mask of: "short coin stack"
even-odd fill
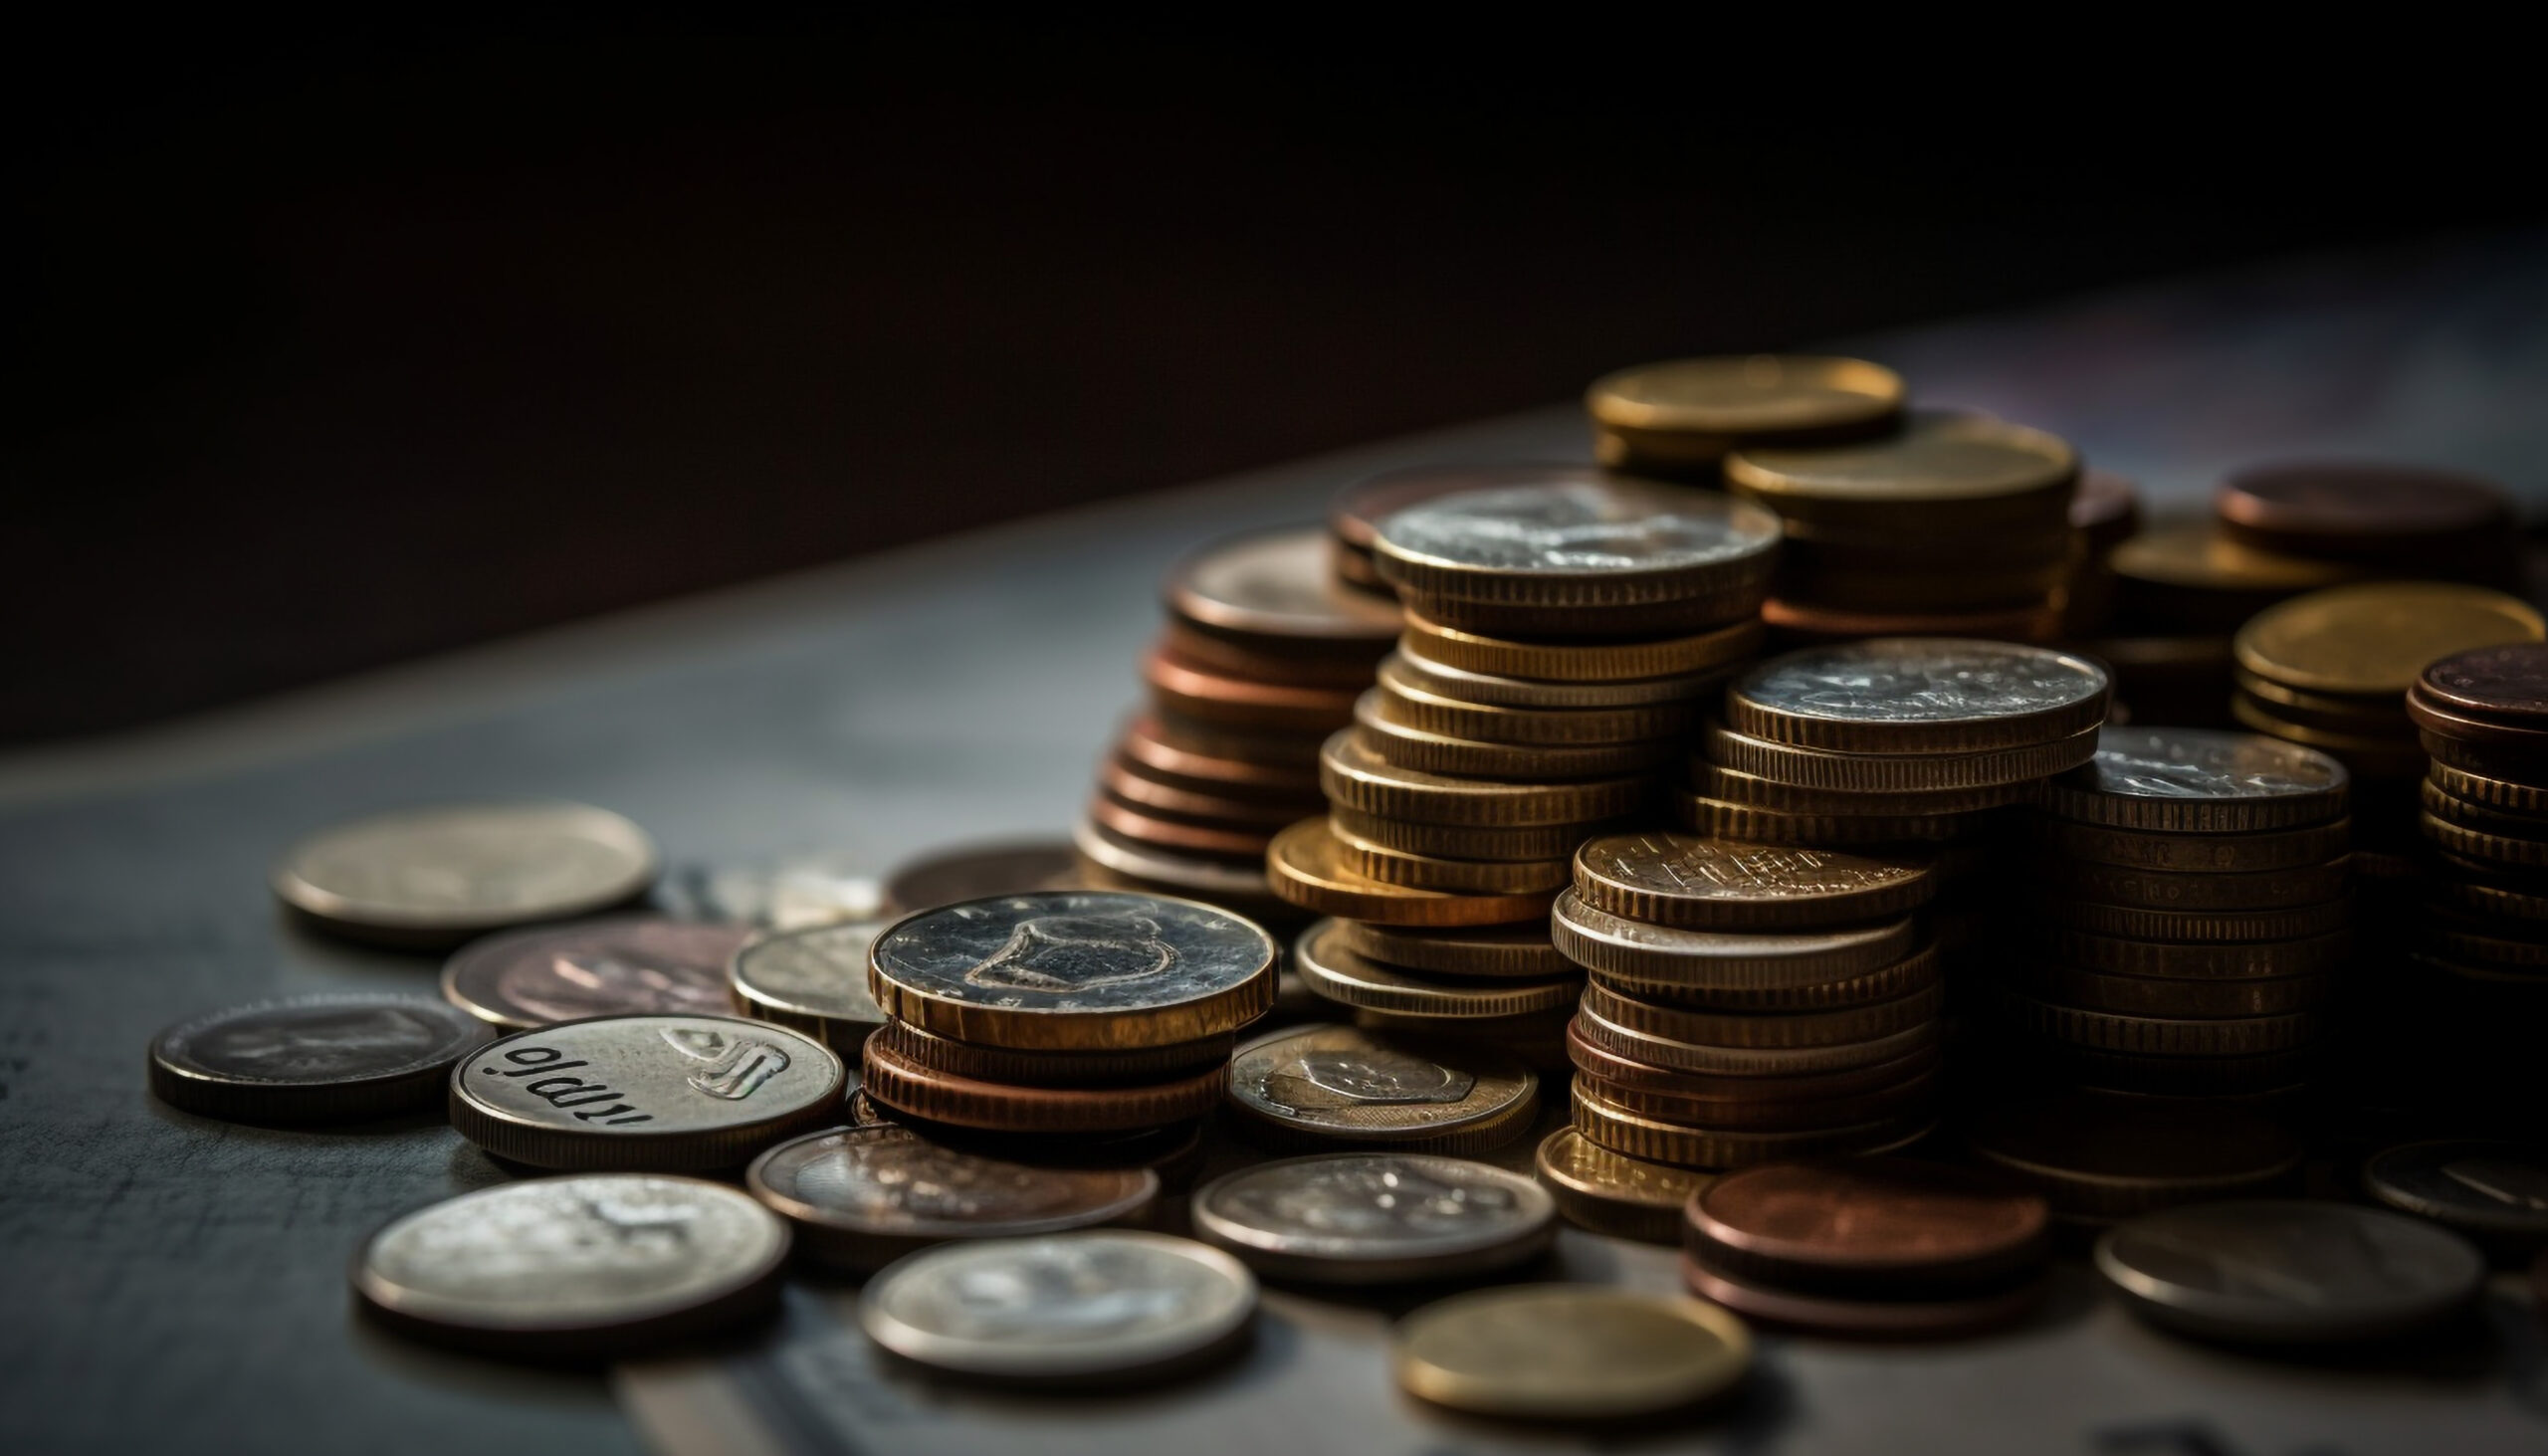
[[[1728,454],[1747,447],[1835,445],[1887,434],[1899,427],[1906,390],[1899,374],[1878,364],[1848,357],[1807,355],[1701,356],[1640,366],[1602,376],[1589,387],[1585,403],[1593,426],[1596,458],[1607,467],[1650,478],[1716,485]]]

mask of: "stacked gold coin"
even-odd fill
[[[1125,729],[1100,769],[1097,790],[1074,837],[1091,883],[1200,898],[1254,915],[1280,910],[1266,892],[1261,861],[1275,830],[1322,807],[1317,768],[1318,744],[1351,720],[1357,696],[1372,684],[1374,664],[1396,636],[1400,621],[1394,604],[1340,584],[1332,574],[1327,533],[1315,527],[1248,534],[1208,546],[1176,567],[1167,584],[1168,631],[1144,661],[1150,704]]]
[[[1837,448],[1745,447],[1726,457],[1727,488],[1778,513],[1788,535],[1777,587],[1763,614],[1774,632],[1802,641],[1931,633],[2043,641],[2057,634],[2078,548],[2070,514],[2081,467],[2076,452],[2058,437],[1977,414],[1921,412],[1893,436]]]
[[[1894,371],[1861,359],[1812,355],[1748,355],[1687,358],[1624,369],[1598,378],[1589,387],[1585,403],[1593,426],[1596,457],[1603,465],[1647,478],[1717,485],[1728,455],[1746,447],[1833,445],[1889,434],[1900,425],[1905,395],[1903,380]]]
[[[2327,754],[2257,734],[2132,726],[2104,728],[2091,762],[2048,783],[2030,827],[2029,878],[2041,924],[2012,954],[2006,1005],[2017,1044],[2068,1082],[2118,1091],[2170,1095],[2269,1093],[2299,1087],[2322,1035],[2346,946],[2350,773]]]
[[[1569,1036],[1576,1132],[1592,1144],[1640,1163],[1717,1169],[1822,1153],[1860,1152],[1907,1144],[1923,1134],[1932,1120],[1941,997],[1937,953],[1912,917],[1934,890],[1930,863],[1918,854],[1861,855],[1653,831],[1596,838],[1577,851],[1572,887],[1552,916],[1557,945],[1591,976]]]

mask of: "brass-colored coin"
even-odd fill
[[[1351,948],[1341,923],[1330,919],[1313,925],[1294,945],[1294,968],[1318,994],[1347,1005],[1374,1010],[1453,1018],[1516,1016],[1573,1005],[1581,983],[1571,976],[1546,982],[1494,977],[1462,982],[1435,975],[1417,975],[1364,957]]]
[[[1963,817],[2026,800],[2035,792],[2032,784],[2023,781],[1975,787],[1938,790],[1910,790],[1880,794],[1803,788],[1696,758],[1691,765],[1694,793],[1743,807],[1799,817],[1863,815],[1911,819],[1938,819],[1956,815],[1959,823],[1971,822]]]
[[[1496,1146],[1519,1135],[1538,1105],[1539,1077],[1505,1055],[1439,1040],[1380,1034],[1349,1026],[1315,1024],[1279,1030],[1244,1044],[1232,1057],[1226,1086],[1230,1111],[1298,1142],[1374,1145],[1422,1145],[1431,1151],[1450,1151],[1443,1140],[1491,1136]]]
[[[1615,915],[1683,929],[1716,930],[1807,929],[1893,917],[1930,899],[1935,887],[1928,859],[1898,852],[1878,857],[1793,847],[1768,846],[1658,832],[1608,836],[1586,843],[1576,854],[1575,891],[1586,903]]]
[[[1783,599],[1843,611],[1922,614],[1993,611],[2043,606],[2064,589],[2074,573],[2068,554],[2072,538],[2066,527],[2050,538],[2058,543],[2047,561],[2027,542],[2002,544],[1989,558],[1950,565],[1890,546],[1855,547],[1843,543],[1792,534],[1785,547],[1779,589]],[[1852,564],[1859,557],[1884,564]]]
[[[1764,569],[1706,594],[1661,601],[1602,605],[1573,604],[1553,605],[1525,604],[1416,593],[1405,587],[1410,604],[1441,625],[1472,633],[1529,638],[1556,637],[1651,638],[1709,631],[1757,615],[1770,585]]]
[[[1399,615],[1392,602],[1340,586],[1330,571],[1328,531],[1314,526],[1253,532],[1212,543],[1172,569],[1164,593],[1168,612],[1202,630],[1244,639],[1265,639],[1376,652],[1399,631]]]
[[[1277,799],[1315,798],[1319,793],[1314,753],[1302,754],[1287,739],[1273,763],[1181,746],[1168,740],[1166,729],[1152,717],[1134,719],[1116,744],[1118,755],[1157,781],[1176,784],[1201,792]]]
[[[2536,609],[2512,596],[2485,588],[2439,582],[2386,582],[2343,587],[2311,593],[2267,609],[2241,628],[2233,644],[2239,666],[2256,675],[2297,690],[2354,695],[2404,695],[2428,662],[2476,648],[2548,640],[2548,624]]]
[[[1620,1025],[1590,1010],[1579,1010],[1568,1033],[1600,1051],[1628,1061],[1677,1072],[1730,1077],[1793,1077],[1849,1070],[1897,1061],[1934,1045],[1942,1034],[1933,1019],[1872,1041],[1793,1048],[1744,1048],[1681,1041]]]
[[[2494,967],[2521,968],[2548,968],[2548,939],[2512,939],[2466,928],[2452,921],[2429,922],[2423,933],[2423,942],[2442,958]],[[2503,927],[2511,931],[2520,927]]]
[[[2418,785],[2420,801],[2425,811],[2446,822],[2474,832],[2517,839],[2548,839],[2548,814],[2524,813],[2462,799],[2443,789],[2433,777],[2429,776]]]
[[[2418,815],[2419,827],[2426,839],[2450,855],[2495,866],[2531,869],[2548,868],[2548,838],[2518,838],[2466,828],[2425,811]]]
[[[1652,785],[1644,777],[1623,777],[1578,783],[1513,783],[1473,779],[1402,768],[1380,757],[1351,729],[1329,736],[1320,753],[1322,784],[1333,804],[1371,815],[1440,824],[1496,828],[1578,824],[1618,818],[1643,807],[1652,797]]]
[[[2341,899],[2349,880],[2349,857],[2341,857],[2318,865],[2264,871],[2230,873],[2207,871],[2176,872],[2080,861],[2042,863],[2034,866],[2034,882],[2057,893],[2115,905],[2179,911],[2252,911],[2309,905]]]
[[[636,899],[655,881],[661,862],[653,842],[633,822],[607,810],[575,803],[533,801],[441,806],[380,814],[328,828],[294,845],[271,872],[272,889],[291,909],[342,936],[392,944],[437,948],[508,927],[587,915]]]
[[[2351,824],[2345,819],[2300,828],[2243,833],[2195,834],[2115,828],[2044,817],[2033,824],[2036,841],[2062,854],[2103,864],[2176,872],[2246,873],[2318,865],[2345,853],[2350,844]]]
[[[2104,1051],[2150,1056],[2234,1057],[2293,1050],[2316,1038],[2324,1018],[2309,1012],[2235,1018],[2167,1018],[2089,1011],[2022,996],[2010,996],[2007,1002],[2017,1024],[2055,1040]]]
[[[2033,782],[2076,767],[2094,757],[2097,729],[2045,744],[1954,754],[1849,753],[1793,746],[1737,733],[1712,721],[1703,728],[1702,750],[1707,760],[1741,772],[1813,790],[1869,794],[1935,791]]]
[[[1383,577],[1421,598],[1528,608],[1601,609],[1680,602],[1765,584],[1781,536],[1778,519],[1768,511],[1715,493],[1611,479],[1577,468],[1558,468],[1547,485],[1490,488],[1433,498],[1401,509],[1377,522],[1374,558]]]
[[[1821,1098],[1696,1097],[1639,1083],[1616,1084],[1588,1073],[1580,1073],[1576,1085],[1626,1112],[1678,1126],[1741,1134],[1795,1132],[1854,1126],[1928,1110],[1936,1103],[1938,1088],[1934,1072],[1924,1071],[1872,1090]]]
[[[2044,785],[2042,804],[2047,811],[2063,819],[2117,829],[2177,835],[2254,834],[2340,820],[2346,811],[2352,777],[2341,762],[2309,748],[2260,734],[2189,728],[2109,725],[2100,731],[2092,761]]]
[[[1792,985],[1729,990],[1694,988],[1685,981],[1654,979],[1599,970],[1591,972],[1592,981],[1625,997],[1667,1005],[1695,1007],[1715,1011],[1762,1013],[1817,1012],[1891,1001],[1936,983],[1939,974],[1940,946],[1934,939],[1919,950],[1872,970],[1832,980]]]
[[[1316,746],[1331,728],[1303,729],[1251,728],[1197,719],[1153,703],[1148,714],[1133,721],[1138,735],[1148,736],[1179,752],[1296,772],[1314,759]]]
[[[1546,925],[1537,923],[1457,931],[1438,931],[1343,921],[1344,945],[1366,958],[1404,968],[1447,975],[1555,979],[1574,975],[1578,967],[1551,943]]]
[[[2186,592],[2290,595],[2336,586],[2360,578],[2361,567],[2262,550],[2222,532],[2211,520],[2161,525],[2136,534],[2114,549],[2109,567],[2126,580]]]
[[[1712,1180],[1707,1173],[1630,1158],[1588,1141],[1570,1125],[1551,1133],[1538,1146],[1535,1162],[1538,1179],[1554,1195],[1563,1217],[1594,1232],[1656,1244],[1678,1245],[1684,1204]]]
[[[2430,781],[2434,786],[2454,799],[2506,812],[2548,817],[2548,788],[2486,776],[2436,760],[2428,770]]]
[[[2244,728],[2309,746],[2339,757],[2355,774],[2379,777],[2411,777],[2423,771],[2426,755],[2413,744],[2327,730],[2296,723],[2276,713],[2242,693],[2233,697],[2230,704],[2231,717]]]
[[[876,1030],[872,1040],[891,1051],[897,1059],[923,1070],[975,1080],[1056,1088],[1117,1086],[1176,1080],[1226,1067],[1235,1036],[1227,1033],[1193,1042],[1148,1047],[1086,1051],[1024,1050],[957,1041],[926,1032],[908,1022],[895,1020]]]
[[[1728,669],[1677,676],[1609,682],[1559,682],[1499,676],[1461,670],[1401,651],[1383,658],[1379,670],[1380,682],[1416,690],[1462,704],[1544,711],[1658,709],[1697,704],[1723,685]]]
[[[736,952],[728,970],[735,1010],[745,1016],[785,1026],[816,1038],[846,1059],[854,1059],[870,1034],[888,1019],[867,987],[868,953],[885,923],[872,923],[820,926],[757,937]]]
[[[1603,831],[1612,821],[1585,824],[1526,825],[1505,827],[1439,824],[1368,814],[1339,804],[1330,811],[1331,830],[1350,846],[1390,850],[1453,859],[1525,861],[1567,859],[1584,840]]]
[[[1385,644],[1341,645],[1308,639],[1257,638],[1222,635],[1173,618],[1167,623],[1161,641],[1168,655],[1212,674],[1306,687],[1358,690],[1369,683],[1375,659],[1385,649]],[[1334,590],[1373,601],[1385,610],[1393,607],[1394,597],[1373,595],[1336,581]],[[1399,620],[1392,609],[1388,620],[1393,624]]]
[[[1592,906],[1572,890],[1558,897],[1550,923],[1555,944],[1570,960],[1620,984],[1649,986],[1666,999],[1716,997],[1761,998],[1862,976],[1910,956],[1916,942],[1916,923],[1909,918],[1832,930],[1796,933],[1714,933],[1675,929],[1619,916]]]
[[[1394,1377],[1406,1392],[1435,1405],[1500,1419],[1577,1424],[1627,1420],[1698,1407],[1718,1398],[1741,1383],[1753,1359],[1750,1337],[1739,1317],[1711,1304],[1577,1285],[1554,1284],[1477,1290],[1425,1306],[1401,1322],[1391,1341]]]
[[[1900,637],[1804,649],[1774,657],[1736,676],[1725,697],[1726,724],[1731,730],[1775,742],[1852,752],[1948,753],[2030,746],[2073,737],[2102,724],[2111,683],[2105,669],[2085,657],[2017,644],[1943,638]]]
[[[2055,436],[1980,414],[1921,412],[1911,415],[1900,433],[1863,443],[1824,449],[1740,449],[1724,462],[1727,486],[1739,495],[1774,506],[1782,516],[1816,524],[1894,526],[1904,535],[1949,534],[1978,525],[2045,521],[2064,524],[2080,468],[2076,451]]]
[[[1942,998],[1933,957],[1923,966],[1929,973],[1926,983],[1894,999],[1837,1009],[1801,1012],[1714,1012],[1639,1000],[1621,994],[1595,979],[1582,991],[1582,1010],[1611,1024],[1662,1039],[1703,1045],[1760,1049],[1780,1049],[1861,1043],[1888,1037],[1935,1018]]]
[[[1696,835],[1763,844],[1838,847],[1936,842],[1966,837],[1972,830],[1964,817],[1952,815],[1902,816],[1875,814],[1795,814],[1749,806],[1675,789],[1668,795],[1675,822]]]
[[[924,1066],[882,1038],[871,1038],[862,1051],[863,1091],[884,1109],[929,1123],[1029,1136],[1135,1132],[1155,1129],[1207,1117],[1221,1102],[1225,1073],[1219,1065],[1158,1083],[1050,1088],[989,1081],[947,1073]]]
[[[2548,788],[2548,757],[2492,744],[2466,742],[2427,728],[2419,728],[2418,741],[2432,761],[2479,775],[2538,788]]]
[[[1637,366],[1603,375],[1587,388],[1586,409],[1592,420],[1636,451],[1669,460],[1718,458],[1741,443],[1831,441],[1859,438],[1889,428],[1902,412],[1906,386],[1895,371],[1865,360],[1829,355],[1758,354],[1693,357]]]
[[[2023,969],[2018,979],[2033,997],[2084,1010],[2111,1012],[2127,1016],[2184,1019],[2275,1016],[2323,1007],[2335,982],[2328,974],[2212,980],[2108,974],[2062,966],[2036,966]]]
[[[1378,678],[1387,720],[1450,737],[1522,745],[1595,745],[1686,733],[1698,721],[1699,707],[1689,700],[1623,707],[1540,709],[1467,703],[1435,693],[1410,674],[1392,670],[1384,663]]]
[[[1690,1128],[1636,1114],[1590,1091],[1580,1081],[1574,1091],[1574,1127],[1590,1141],[1633,1158],[1703,1169],[1736,1168],[1799,1158],[1886,1151],[1918,1140],[1934,1123],[1930,1114],[1924,1110],[1840,1128],[1774,1132],[1740,1132]]]
[[[1336,837],[1325,818],[1306,819],[1277,835],[1266,854],[1267,877],[1276,894],[1287,903],[1325,916],[1394,925],[1438,927],[1489,926],[1537,920],[1545,915],[1554,894],[1458,895],[1394,886],[1373,879],[1352,868],[1345,843]]]
[[[1332,729],[1349,717],[1355,691],[1352,687],[1332,688],[1270,683],[1215,672],[1177,657],[1161,646],[1144,657],[1143,676],[1156,704],[1164,711],[1200,722],[1240,729],[1308,732]]]
[[[2488,916],[2519,920],[2548,921],[2548,894],[2468,881],[2444,879],[2429,885],[2430,894],[2465,910]]]
[[[2350,936],[2341,933],[2320,935],[2306,938],[2245,943],[2164,943],[2063,930],[2046,934],[2043,952],[2051,961],[2094,971],[2141,976],[2168,976],[2201,979],[2317,975],[2341,965],[2351,945]]]
[[[1351,835],[1337,834],[1345,847],[1345,862],[1353,870],[1377,881],[1418,889],[1475,894],[1523,894],[1561,890],[1570,880],[1571,862],[1562,858],[1540,861],[1462,860],[1415,854],[1359,842]]]
[[[2175,1204],[2271,1192],[2297,1180],[2303,1150],[2299,1141],[2272,1119],[2251,1109],[2216,1101],[2190,1102],[2069,1090],[1982,1100],[1965,1128],[1969,1146],[1980,1158],[2041,1191],[2057,1212],[2075,1217],[2120,1218]]]
[[[1190,822],[1178,817],[1151,812],[1106,792],[1088,801],[1086,819],[1117,837],[1152,848],[1244,861],[1262,856],[1274,830]]]
[[[2326,936],[2346,928],[2349,907],[2341,901],[2271,910],[2211,912],[2162,910],[2053,899],[2037,908],[2054,925],[2099,936],[2158,942],[2237,942],[2286,941]]]
[[[1723,669],[1752,655],[1760,646],[1765,631],[1758,620],[1741,620],[1695,634],[1658,640],[1623,642],[1533,641],[1511,640],[1465,631],[1434,620],[1419,609],[1409,609],[1399,650],[1410,658],[1475,674],[1563,683],[1614,683],[1678,678]]]
[[[1469,740],[1422,729],[1393,718],[1395,701],[1375,688],[1357,701],[1353,713],[1358,741],[1380,758],[1398,767],[1428,773],[1543,781],[1596,778],[1648,770],[1674,757],[1681,744],[1665,739],[1568,746],[1520,745]]]

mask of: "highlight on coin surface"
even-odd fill
[[[536,928],[487,936],[463,946],[446,962],[441,982],[446,999],[492,1025],[514,1030],[600,1015],[643,1013],[720,1013],[728,1008],[728,963],[750,935],[743,927],[675,921],[657,916],[631,916]]]
[[[271,883],[280,900],[315,924],[350,937],[417,946],[453,944],[476,935],[513,926],[590,914],[636,899],[653,883],[661,864],[654,844],[634,823],[605,809],[562,801],[448,805],[390,812],[334,826],[293,845],[274,869]]]

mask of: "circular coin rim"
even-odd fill
[[[498,930],[583,916],[625,904],[645,892],[660,877],[662,860],[656,843],[632,820],[609,809],[572,800],[458,801],[387,810],[332,824],[296,840],[274,865],[269,878],[274,893],[291,907],[320,920],[391,932],[450,933]],[[311,849],[340,834],[380,822],[415,818],[563,810],[611,832],[591,837],[635,853],[636,867],[621,884],[573,900],[503,911],[459,907],[436,910],[415,910],[367,903],[324,888],[302,877],[297,867]]]

